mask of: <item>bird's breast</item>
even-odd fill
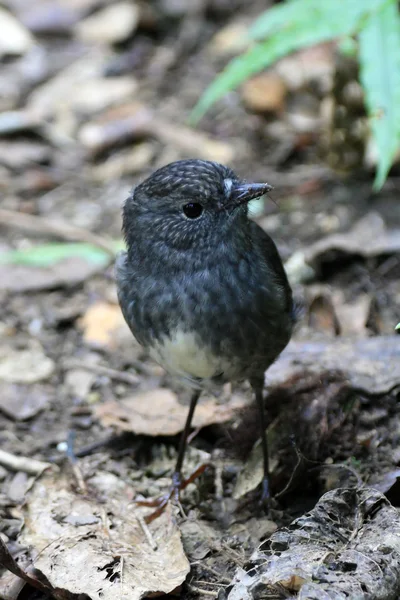
[[[222,374],[225,370],[229,369],[229,364],[222,357],[215,355],[210,347],[204,344],[196,333],[177,329],[164,336],[158,340],[154,340],[149,350],[151,357],[165,368],[171,374],[189,381],[193,380],[193,382],[200,380],[205,381],[210,380]]]

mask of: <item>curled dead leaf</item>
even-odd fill
[[[346,489],[333,490],[325,494],[311,511],[294,520],[289,527],[278,530],[266,543],[262,552],[258,551],[252,557],[252,563],[258,566],[249,573],[238,572],[233,588],[228,597],[229,600],[237,600],[239,596],[253,598],[255,590],[267,589],[272,593],[283,589],[289,592],[297,592],[296,598],[300,600],[332,600],[340,598],[370,598],[374,600],[386,600],[398,598],[400,587],[400,520],[399,513],[382,494],[372,488]]]

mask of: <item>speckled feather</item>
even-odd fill
[[[230,188],[241,183],[232,170],[216,163],[196,160],[175,162],[157,171],[135,189],[124,205],[123,225],[128,251],[117,258],[118,296],[124,316],[135,337],[168,371],[196,386],[207,386],[217,380],[261,380],[264,372],[288,343],[293,325],[292,294],[275,244],[261,228],[247,217],[247,205],[232,207],[229,201]],[[201,219],[189,219],[182,213],[182,206],[189,202],[201,203],[204,209]]]

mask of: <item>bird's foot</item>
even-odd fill
[[[206,470],[209,465],[206,463],[201,465],[186,479],[182,479],[181,473],[177,472],[174,472],[172,478],[172,484],[168,492],[159,497],[159,498],[147,500],[139,500],[135,501],[136,505],[146,507],[155,508],[154,511],[145,517],[145,522],[150,523],[161,515],[171,500],[178,505],[180,504],[180,492],[185,489],[188,485],[194,481]]]

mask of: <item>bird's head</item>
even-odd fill
[[[249,201],[262,196],[272,189],[271,185],[264,183],[251,184],[239,179],[230,168],[215,162],[194,159],[177,161],[160,168],[134,189],[124,205],[123,216],[123,228],[128,248],[134,247],[139,237],[148,236],[156,243],[160,243],[176,250],[210,245],[210,240],[222,239],[228,230],[238,225],[238,220],[247,220],[247,205]]]

